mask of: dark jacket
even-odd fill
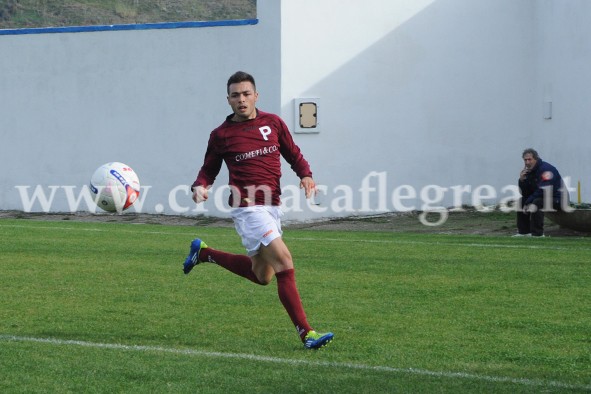
[[[536,198],[545,198],[544,189],[551,188],[551,193],[554,204],[560,204],[562,193],[566,193],[561,176],[555,167],[539,158],[537,163],[527,175],[525,180],[519,180],[519,187],[524,200],[523,205],[531,204]]]

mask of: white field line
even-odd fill
[[[413,368],[400,368],[384,366],[376,366],[361,364],[334,362],[316,361],[282,358],[249,354],[215,352],[192,349],[166,348],[168,347],[101,343],[73,340],[66,340],[7,335],[0,335],[0,341],[9,342],[25,342],[42,343],[60,346],[75,346],[93,348],[120,350],[139,352],[150,352],[176,354],[209,358],[222,358],[292,365],[300,365],[312,367],[325,367],[337,369],[349,369],[371,371],[396,374],[405,374],[454,379],[476,380],[497,383],[509,383],[533,387],[547,387],[563,389],[586,390],[591,390],[591,385],[577,385],[556,381],[548,381],[537,379],[504,377],[500,376],[492,376],[459,372],[447,372],[435,371]]]
[[[390,239],[386,240],[364,239],[363,243],[386,244],[415,245],[425,245],[442,246],[490,248],[549,250],[590,251],[591,247],[580,247],[544,245],[545,239],[532,239],[532,243],[540,243],[536,245],[526,244],[510,244],[476,243],[434,242]],[[19,228],[49,230],[72,231],[105,232],[112,231],[109,229],[64,227],[60,226],[56,227],[52,226],[35,226],[33,227],[24,225],[0,224],[0,228]],[[181,232],[149,231],[117,230],[123,233],[162,235],[187,235],[192,237],[207,234],[207,230],[203,231],[197,229],[193,232]],[[296,237],[287,235],[283,238],[290,240],[312,242],[319,242],[350,243],[349,239],[318,237]],[[234,238],[238,235],[224,235],[216,234],[215,237],[230,237]]]

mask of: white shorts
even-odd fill
[[[262,245],[267,246],[275,239],[281,237],[282,233],[280,217],[284,215],[279,206],[266,206],[258,205],[249,207],[235,208],[232,212],[232,217],[237,231],[242,240],[242,244],[246,249],[248,256],[255,256]]]

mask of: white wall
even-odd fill
[[[301,136],[299,142],[316,164],[317,180],[329,184],[329,190],[342,183],[354,184],[359,189],[363,178],[372,171],[387,171],[387,196],[399,185],[408,184],[418,191],[426,185],[492,185],[500,191],[503,185],[515,183],[522,149],[529,144],[534,107],[535,61],[532,1],[475,1],[471,0],[441,1],[366,1],[361,8],[355,0],[329,1],[302,0],[297,2],[283,2],[282,79],[283,83],[282,98],[284,113],[291,114],[292,97],[321,97],[320,134]],[[348,10],[334,17],[335,10]],[[447,205],[451,203],[451,192],[446,198]],[[380,209],[375,200],[371,209]]]
[[[589,115],[591,72],[590,29],[591,4],[583,0],[366,0],[361,7],[357,0],[258,0],[258,24],[250,26],[162,30],[0,36],[0,166],[0,209],[24,209],[16,185],[72,185],[83,187],[96,167],[107,161],[125,161],[139,173],[142,185],[151,186],[141,211],[154,212],[161,203],[166,214],[176,212],[168,203],[170,191],[180,184],[191,184],[202,161],[208,134],[230,112],[225,99],[225,82],[231,73],[241,68],[257,77],[260,109],[280,113],[292,128],[294,123],[293,100],[299,97],[320,97],[320,133],[293,136],[314,168],[315,179],[329,189],[326,207],[339,184],[353,188],[355,209],[366,208],[361,214],[393,209],[391,193],[405,183],[419,192],[424,186],[492,185],[500,195],[504,185],[514,185],[521,165],[520,153],[524,147],[533,146],[564,175],[583,182],[583,200],[591,201]],[[373,193],[365,204],[358,190],[371,171],[386,173],[386,188]],[[307,219],[351,212],[314,212],[307,210],[287,214],[288,219]],[[542,103],[553,100],[553,119],[543,120]],[[50,207],[55,212],[69,209],[63,195]],[[297,179],[285,167],[284,187],[297,184]],[[177,194],[179,204],[193,208],[188,195]],[[203,207],[212,215],[223,215],[210,203]],[[448,206],[454,202],[449,189],[441,205]],[[419,196],[404,203],[422,208]],[[227,183],[225,171],[218,179],[217,187]],[[379,204],[379,193],[386,193],[386,204]],[[470,194],[463,194],[463,202],[470,203]],[[377,188],[377,177],[370,184]]]
[[[538,54],[536,61],[537,79],[534,87],[535,115],[533,119],[531,137],[532,145],[539,147],[540,156],[558,167],[562,175],[569,175],[574,185],[580,180],[582,187],[582,201],[591,202],[591,68],[591,26],[589,22],[591,15],[591,2],[583,0],[571,0],[563,1],[539,0],[535,4],[537,46]],[[546,101],[552,101],[552,120],[546,120],[543,116],[543,106]],[[576,200],[576,193],[571,193],[571,198]]]
[[[41,185],[49,196],[50,186],[76,186],[78,194],[83,185],[87,185],[95,168],[108,161],[121,161],[133,167],[139,175],[142,186],[151,186],[142,211],[155,212],[158,205],[163,204],[165,213],[174,213],[168,203],[168,193],[178,185],[192,183],[202,162],[210,131],[221,123],[230,110],[226,101],[226,82],[229,75],[240,69],[267,75],[259,84],[262,91],[261,104],[278,111],[279,93],[279,33],[273,3],[260,10],[260,23],[248,26],[183,29],[19,35],[0,36],[0,166],[0,209],[24,209],[19,193],[15,186],[30,185],[29,195],[36,185]],[[69,211],[64,191],[58,188],[51,211]],[[179,205],[195,207],[188,195],[179,194]],[[30,210],[43,211],[41,203],[36,203]],[[227,183],[227,176],[221,173],[219,184]]]

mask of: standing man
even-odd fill
[[[544,210],[560,210],[563,199],[565,203],[568,201],[568,195],[562,196],[566,191],[563,184],[561,176],[555,167],[540,158],[537,151],[531,148],[523,150],[522,157],[525,165],[520,174],[518,184],[522,195],[517,213],[517,222],[518,234],[515,236],[527,236],[529,235],[537,237],[544,236]]]
[[[203,164],[192,187],[194,202],[200,203],[208,199],[208,191],[220,171],[221,165],[225,162],[229,172],[229,184],[231,191],[229,200],[236,229],[248,255],[235,255],[209,248],[200,238],[193,240],[182,270],[187,274],[199,263],[208,262],[216,264],[259,285],[267,285],[276,276],[279,298],[292,321],[305,347],[311,349],[323,347],[333,339],[334,333],[316,333],[308,323],[296,285],[294,266],[290,252],[282,239],[280,199],[281,156],[283,156],[300,179],[300,188],[304,189],[306,199],[317,191],[309,165],[294,142],[284,121],[276,115],[259,111],[256,107],[258,95],[254,78],[250,74],[240,71],[233,74],[227,82],[227,100],[233,112],[224,122],[211,132]]]

